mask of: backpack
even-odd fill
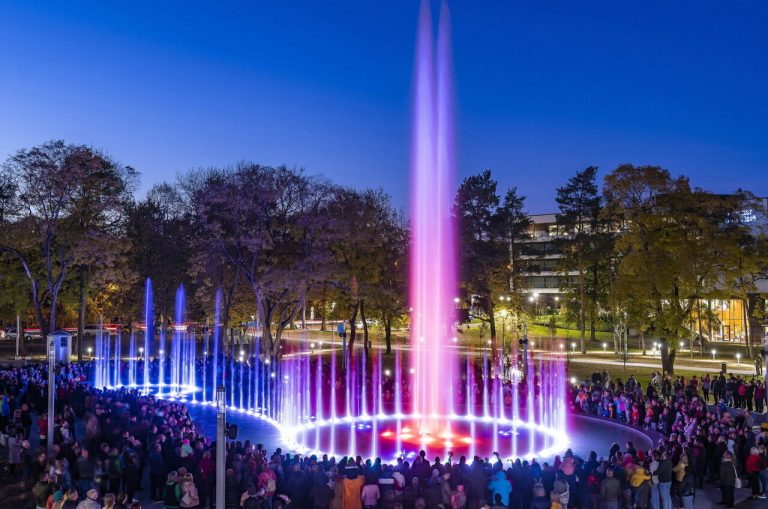
[[[265,491],[267,494],[276,492],[276,483],[274,478],[270,477],[267,481],[265,489]]]
[[[165,507],[179,507],[180,501],[180,487],[177,482],[172,485],[166,484],[164,490]]]

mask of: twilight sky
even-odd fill
[[[385,187],[399,207],[407,204],[412,68],[418,1],[251,1],[247,2],[157,1],[108,2],[11,0],[0,3],[0,160],[21,148],[57,138],[98,147],[142,172],[141,195],[152,185],[191,168],[229,165],[245,159],[265,164],[299,166],[347,185]],[[554,211],[554,189],[582,167],[596,163],[604,173],[625,162],[660,165],[691,177],[692,183],[721,193],[743,187],[768,196],[768,3],[759,0],[723,1],[451,1],[457,96],[458,169],[462,177],[489,167],[504,187],[515,185],[527,196],[530,213]]]

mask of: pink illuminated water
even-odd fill
[[[455,186],[453,123],[448,13],[444,5],[441,11],[437,42],[433,41],[430,9],[428,3],[424,2],[420,13],[417,43],[415,97],[413,121],[411,211],[412,242],[410,256],[411,341],[415,357],[415,367],[413,411],[418,416],[420,432],[440,433],[441,423],[435,416],[449,414],[453,408],[450,391],[444,390],[439,381],[452,380],[456,368],[454,350],[450,343],[452,323],[456,320],[453,301],[457,291],[455,227],[452,218],[452,208]]]

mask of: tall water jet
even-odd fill
[[[184,321],[185,307],[185,294],[183,285],[179,285],[176,292],[175,301],[175,316],[174,329],[172,339],[171,385],[174,386],[175,391],[180,391],[182,383],[182,366],[183,332],[182,330]]]
[[[145,331],[144,340],[143,363],[143,380],[144,392],[148,391],[150,384],[150,371],[149,362],[151,350],[151,343],[154,338],[153,300],[151,279],[147,277],[145,288],[145,299],[144,303],[145,309]]]
[[[433,51],[433,38],[429,3],[424,1],[420,11],[416,59],[415,105],[413,114],[411,211],[412,223],[412,243],[410,257],[411,340],[416,357],[413,398],[413,413],[418,416],[421,434],[439,432],[440,423],[437,417],[447,415],[451,407],[449,391],[441,390],[439,380],[453,380],[454,354],[449,342],[455,315],[453,300],[457,292],[455,230],[452,217],[455,182],[451,79],[448,11],[444,3],[441,9],[437,41],[437,52]]]
[[[135,332],[131,330],[129,340],[129,346],[128,369],[128,374],[129,378],[128,382],[129,386],[136,386],[136,361],[136,345]]]

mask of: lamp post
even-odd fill
[[[737,363],[738,364],[740,365],[741,364],[740,359],[741,359],[741,355],[740,353],[736,353]]]
[[[711,350],[712,355],[712,359],[713,361],[715,360],[716,350],[714,349]]]
[[[603,342],[602,345],[604,352],[604,354],[607,353],[607,343],[605,342]]]
[[[216,490],[215,499],[217,508],[223,508],[225,503],[225,474],[226,468],[225,464],[226,444],[226,417],[225,394],[225,387],[221,385],[216,388],[216,438]]]
[[[16,330],[15,359],[19,360],[20,356],[19,353],[20,339],[22,335],[23,332],[21,328],[20,314],[17,314],[17,326]]]
[[[47,450],[48,458],[53,458],[53,445],[55,406],[55,379],[56,359],[55,353],[56,341],[54,335],[48,335],[48,408],[47,431]]]

